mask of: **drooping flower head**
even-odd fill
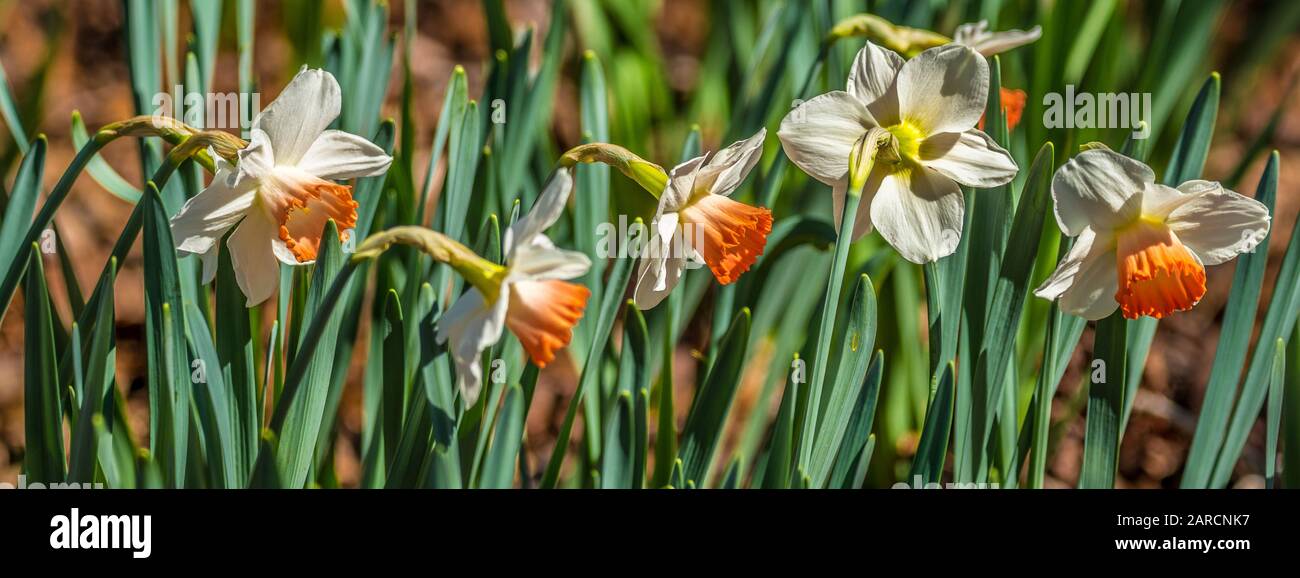
[[[334,182],[384,173],[393,159],[366,138],[327,128],[340,113],[341,99],[339,84],[328,71],[303,68],[273,102],[253,120],[250,144],[238,153],[237,166],[219,159],[212,183],[184,205],[170,223],[179,252],[201,256],[206,284],[215,277],[220,238],[232,227],[237,227],[228,240],[236,280],[250,307],[267,300],[278,286],[278,264],[302,265],[315,261],[326,221],[334,219],[342,237],[356,224],[357,212],[351,186]]]
[[[573,183],[571,171],[565,169],[556,172],[530,212],[508,228],[504,236],[505,264],[500,270],[478,277],[474,286],[459,297],[438,322],[437,337],[439,343],[450,342],[449,350],[456,362],[459,388],[467,406],[476,401],[482,381],[481,354],[499,340],[506,326],[516,336],[534,364],[541,368],[553,361],[557,351],[567,346],[572,337],[572,330],[582,315],[591,292],[586,287],[564,281],[585,275],[591,264],[587,256],[579,252],[558,249],[544,232],[561,217]]]
[[[1033,42],[1041,38],[1041,27],[1035,26],[1027,31],[1015,29],[995,32],[989,30],[989,24],[987,20],[980,20],[979,22],[963,24],[957,27],[953,37],[953,42],[969,46],[985,56],[992,56]]]
[[[1015,29],[995,32],[989,31],[988,20],[982,20],[976,23],[969,23],[958,26],[952,42],[969,46],[987,57],[1002,53],[1018,47],[1032,43],[1041,37],[1041,27],[1035,26],[1027,31]],[[1008,130],[1014,129],[1019,123],[1026,105],[1027,95],[1023,90],[1001,87],[999,91],[1001,105],[1004,111]],[[980,118],[979,129],[984,130],[984,119]]]
[[[1009,183],[1019,170],[1009,154],[975,126],[985,110],[989,81],[988,65],[983,56],[965,45],[948,44],[924,51],[910,61],[869,42],[856,57],[848,79],[847,91],[835,91],[813,98],[794,109],[782,121],[779,136],[788,157],[809,175],[833,187],[837,228],[850,186],[850,158],[857,151],[875,151],[874,163],[864,181],[852,239],[858,239],[875,228],[904,258],[916,263],[931,262],[954,252],[960,239],[964,216],[964,203],[959,184],[984,189]]]
[[[913,57],[926,50],[951,43],[967,45],[985,56],[992,56],[1033,42],[1041,37],[1041,27],[1035,26],[1029,30],[990,31],[987,20],[959,25],[951,38],[929,30],[897,25],[877,15],[864,13],[845,18],[832,27],[829,37],[833,40],[849,37],[864,37],[871,42],[909,58]]]
[[[748,270],[763,252],[773,222],[770,210],[741,203],[728,197],[744,180],[761,156],[766,128],[748,139],[735,143],[715,154],[696,157],[677,166],[670,173],[651,226],[653,231],[646,255],[642,257],[635,293],[636,305],[642,309],[649,309],[661,302],[680,281],[688,259],[705,262],[721,284],[732,283]]]
[[[990,57],[1034,42],[1042,36],[1041,27],[1035,26],[1027,31],[1015,29],[1003,31],[990,31],[987,20],[959,25],[951,39],[931,31],[896,25],[881,17],[870,14],[859,14],[845,19],[832,28],[831,37],[835,39],[851,36],[865,36],[869,41],[909,58],[913,57],[928,49],[952,43],[968,46],[985,56]],[[1001,104],[1005,111],[1008,129],[1013,129],[1018,124],[1025,106],[1026,94],[1022,90],[1000,87]],[[984,122],[982,117],[977,128],[984,131]]]
[[[1225,188],[1216,182],[1193,180],[1174,188],[1155,183],[1153,170],[1140,162],[1104,148],[1086,150],[1059,168],[1051,183],[1057,221],[1063,233],[1077,239],[1054,273],[1034,293],[1040,297],[1059,301],[1062,311],[1091,320],[1107,317],[1118,308],[1127,319],[1143,316],[1158,318],[1191,308],[1206,294],[1206,265],[1218,265],[1255,248],[1267,235],[1271,221],[1266,206]]]

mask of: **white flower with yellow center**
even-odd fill
[[[1009,154],[976,126],[985,110],[989,81],[988,65],[983,56],[963,44],[950,44],[932,48],[907,61],[897,54],[869,42],[856,56],[845,91],[830,92],[803,103],[784,117],[778,134],[788,157],[805,172],[833,188],[837,229],[851,182],[850,171],[869,166],[870,174],[857,176],[863,186],[852,238],[856,240],[875,228],[904,258],[916,263],[931,262],[954,252],[960,239],[964,216],[964,203],[959,184],[984,189],[1010,183],[1019,169]],[[868,162],[850,160],[865,154],[874,155]]]
[[[558,170],[529,213],[507,229],[504,237],[505,267],[484,262],[481,266],[492,270],[466,276],[473,287],[460,296],[438,322],[436,337],[439,343],[450,342],[449,350],[457,366],[458,386],[468,408],[477,400],[482,381],[481,354],[499,341],[506,326],[516,336],[534,364],[540,368],[554,360],[557,351],[568,345],[572,337],[572,329],[581,317],[590,294],[586,287],[564,281],[585,275],[592,263],[584,253],[558,249],[544,233],[563,213],[573,182],[571,170]]]
[[[1057,170],[1052,183],[1056,219],[1063,233],[1077,239],[1056,270],[1034,294],[1058,302],[1062,311],[1091,320],[1107,317],[1118,308],[1127,319],[1142,316],[1158,318],[1193,307],[1206,293],[1206,265],[1219,265],[1244,252],[1252,251],[1267,235],[1271,223],[1267,208],[1257,201],[1223,188],[1218,182],[1191,180],[1175,188],[1155,183],[1153,171],[1144,164],[1107,149],[1091,149],[1080,154]]]
[[[178,251],[202,257],[205,284],[214,278],[220,239],[230,228],[238,225],[228,240],[236,280],[250,307],[269,299],[278,285],[280,263],[296,265],[314,262],[327,220],[334,219],[341,234],[355,226],[358,206],[352,197],[351,187],[334,181],[384,174],[393,159],[366,138],[327,128],[338,116],[342,105],[339,84],[329,72],[303,68],[273,102],[253,120],[249,145],[239,152],[237,166],[217,159],[217,171],[210,185],[190,200],[170,221]]]

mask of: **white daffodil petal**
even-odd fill
[[[920,129],[926,136],[948,132],[962,133],[975,127],[985,111],[989,85],[989,70],[986,60],[971,48],[957,44],[949,44],[929,49],[903,64],[896,81],[900,114],[902,119]]]
[[[246,297],[246,305],[250,307],[260,304],[274,293],[279,283],[279,263],[271,249],[272,239],[278,239],[278,226],[259,210],[250,210],[229,238],[227,243],[237,283]]]
[[[510,265],[511,276],[523,280],[569,280],[583,275],[590,269],[591,261],[585,254],[575,251],[563,250],[535,243],[525,246],[517,247]],[[536,238],[544,238],[543,234]]]
[[[685,258],[681,249],[685,247],[678,230],[679,215],[673,213],[663,214],[654,224],[655,231],[641,258],[634,295],[634,301],[639,309],[648,310],[658,305],[672,291],[682,278],[685,266]]]
[[[964,202],[959,186],[952,180],[934,171],[920,166],[909,171],[896,173],[884,178],[871,203],[871,221],[879,232],[905,259],[917,264],[931,262],[954,252],[960,239],[964,216]]]
[[[748,139],[737,142],[713,155],[697,177],[696,188],[708,187],[707,193],[728,196],[742,183],[761,157],[766,134],[765,127]]]
[[[278,164],[296,165],[308,151],[313,143],[339,115],[341,108],[341,91],[337,80],[327,71],[320,69],[309,69],[304,67],[268,107],[255,118],[252,128],[264,130],[271,139]]]
[[[674,213],[685,207],[692,197],[698,176],[707,160],[708,156],[698,156],[675,166],[669,171],[668,182],[659,199],[658,210],[662,213]]]
[[[972,46],[990,34],[988,31],[989,25],[988,20],[981,20],[974,23],[966,23],[958,25],[953,34],[952,40],[956,43]]]
[[[671,293],[682,278],[685,268],[686,259],[679,257],[643,257],[639,269],[637,282],[634,293],[634,301],[639,310],[648,310],[657,306]]]
[[[573,183],[572,172],[567,169],[560,169],[555,172],[529,212],[508,228],[504,241],[504,247],[508,256],[512,254],[516,245],[528,245],[533,237],[541,234],[558,220],[564,212]]]
[[[1099,242],[1096,233],[1090,229],[1085,229],[1076,239],[1066,255],[1060,262],[1055,270],[1034,293],[1038,297],[1050,300],[1057,299],[1071,287],[1080,271],[1098,265],[1097,258],[1108,252],[1109,234]],[[1107,262],[1113,269],[1114,261]]]
[[[271,174],[276,166],[273,147],[269,136],[263,131],[259,129],[253,129],[250,134],[249,145],[238,151],[237,155],[239,160],[232,186],[241,189],[253,188],[259,185],[261,180]]]
[[[1154,173],[1145,164],[1107,149],[1092,149],[1080,153],[1056,171],[1052,184],[1055,213],[1060,228],[1068,235],[1073,236],[1090,226],[1096,229],[1112,229],[1132,221],[1140,210],[1142,193],[1154,179]]]
[[[1071,285],[1060,295],[1058,305],[1063,312],[1092,320],[1099,320],[1112,314],[1120,306],[1114,297],[1118,290],[1117,255],[1115,249],[1094,240],[1091,251],[1073,275]]]
[[[876,169],[870,174],[862,192],[862,196],[855,217],[852,240],[856,241],[873,231],[870,213],[872,200],[882,181],[889,174],[883,169]],[[849,184],[847,177],[832,185],[833,205],[833,219],[837,233],[841,229],[846,192]]]
[[[784,117],[778,134],[788,158],[806,173],[826,184],[833,185],[847,174],[849,158],[853,146],[875,123],[875,119],[859,100],[846,92],[835,91],[818,96],[800,105]]]
[[[1148,217],[1163,219],[1173,210],[1184,203],[1194,198],[1194,194],[1185,194],[1180,190],[1158,183],[1148,183],[1142,193],[1141,214]],[[1207,182],[1205,181],[1188,181],[1192,182]]]
[[[383,174],[392,162],[392,158],[379,147],[368,140],[356,135],[336,130],[326,130],[312,144],[297,164],[298,168],[314,176],[329,180],[343,180]]]
[[[255,191],[250,189],[241,190],[233,186],[233,172],[227,167],[217,172],[209,186],[187,201],[181,209],[170,221],[171,231],[178,251],[192,254],[203,255],[212,251],[229,228],[237,224],[252,205],[255,198]]]
[[[1205,265],[1217,265],[1227,261],[1242,253],[1252,251],[1266,238],[1270,228],[1270,216],[1268,210],[1262,203],[1218,186],[1199,193],[1195,193],[1168,214],[1166,223],[1188,249],[1195,253]]]
[[[1006,184],[1014,178],[1019,169],[1008,152],[997,144],[985,133],[976,128],[960,133],[942,133],[928,137],[921,144],[919,151],[922,164],[941,173],[962,185],[978,188],[989,188]]]
[[[1174,188],[1158,183],[1149,183],[1143,192],[1142,207],[1142,212],[1144,216],[1162,219],[1166,219],[1174,210],[1204,194],[1211,193],[1220,193],[1224,190],[1221,184],[1217,182],[1202,180],[1189,180]]]
[[[219,245],[214,245],[210,251],[199,256],[202,268],[202,278],[204,284],[212,283],[218,271],[220,250]]]
[[[450,342],[449,349],[457,365],[457,384],[468,408],[477,400],[482,380],[480,360],[481,353],[496,343],[503,333],[509,298],[509,285],[502,285],[502,291],[495,302],[489,307],[480,291],[472,288],[457,299],[438,321],[436,338],[439,343]]]
[[[869,104],[881,98],[889,90],[905,61],[898,53],[869,42],[857,53],[847,79],[847,92],[865,104]]]
[[[1017,30],[1017,29],[988,33],[972,44],[968,44],[982,55],[987,57],[1002,53],[1034,42],[1041,37],[1042,31],[1040,26],[1036,26],[1027,31]]]

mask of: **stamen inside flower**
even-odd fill
[[[689,224],[691,228],[684,227],[688,240],[699,251],[720,283],[728,284],[733,282],[753,265],[759,255],[763,253],[767,236],[771,231],[773,219],[770,210],[762,207],[754,207],[730,199],[721,195],[706,195],[679,212],[684,225]]]
[[[506,318],[506,325],[516,336],[534,364],[543,368],[554,359],[557,351],[568,345],[572,337],[572,329],[582,316],[591,291],[584,286],[557,280],[521,281],[512,284]]]
[[[341,185],[305,174],[285,173],[264,183],[263,192],[273,206],[273,213],[279,224],[279,237],[300,262],[312,261],[317,257],[325,224],[330,219],[334,220],[339,231],[341,241],[347,241],[348,231],[356,226],[358,203],[352,199],[351,186]]]
[[[1115,296],[1125,317],[1130,319],[1145,315],[1159,319],[1177,311],[1189,310],[1202,298],[1206,291],[1206,277],[1204,267],[1178,239],[1176,235],[1162,222],[1143,218],[1118,234],[1118,290]]]
[[[914,124],[905,121],[885,128],[894,137],[894,145],[898,155],[897,163],[919,160],[919,151],[921,144],[925,137],[924,132]]]

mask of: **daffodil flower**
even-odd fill
[[[862,36],[875,43],[909,58],[913,57],[928,49],[952,43],[969,46],[985,56],[992,56],[1033,42],[1041,37],[1041,27],[1036,26],[1028,31],[1014,30],[990,32],[987,20],[959,25],[952,39],[929,30],[897,25],[873,14],[858,14],[844,19],[832,27],[828,37],[833,40],[854,36]]]
[[[1034,42],[1041,37],[1041,27],[1036,26],[1028,31],[1015,29],[1006,31],[990,32],[987,20],[982,20],[976,23],[970,23],[959,25],[954,34],[953,42],[969,46],[987,57],[1002,53]],[[1004,110],[1008,130],[1013,129],[1018,125],[1025,107],[1027,95],[1024,91],[1002,87],[1000,91],[1000,101]],[[984,121],[982,117],[978,127],[983,130]]]
[[[1252,251],[1267,235],[1271,219],[1263,204],[1226,189],[1216,182],[1193,180],[1174,188],[1155,183],[1153,171],[1143,163],[1106,149],[1093,149],[1083,152],[1057,170],[1052,183],[1056,220],[1064,233],[1077,239],[1054,273],[1034,292],[1041,298],[1056,300],[1064,312],[1094,320],[1106,317],[1119,308],[1127,319],[1143,316],[1158,318],[1193,307],[1206,292],[1206,265],[1219,265],[1242,253]]]
[[[904,258],[916,263],[932,262],[955,251],[960,238],[964,216],[964,203],[959,184],[984,189],[1010,183],[1019,169],[1009,154],[975,126],[985,110],[989,81],[988,64],[980,54],[965,45],[949,44],[924,51],[911,60],[869,42],[856,57],[848,79],[847,91],[835,91],[813,98],[794,109],[782,120],[779,135],[787,156],[805,172],[833,188],[836,225],[838,229],[847,193],[860,194],[850,190],[850,157],[858,151],[874,151],[874,163],[857,163],[852,169],[870,165],[870,173],[865,176],[852,237],[855,241],[875,227]]]
[[[992,56],[1033,42],[1041,38],[1041,27],[1035,26],[1028,31],[1024,31],[1016,29],[1006,31],[990,32],[988,20],[982,20],[976,23],[969,23],[958,26],[953,37],[952,42],[969,46],[985,56]]]
[[[762,252],[773,222],[770,210],[745,204],[728,198],[744,180],[760,158],[766,133],[765,128],[749,139],[737,142],[715,154],[696,157],[673,168],[660,198],[656,214],[651,224],[653,232],[640,265],[634,300],[642,310],[654,307],[670,293],[680,280],[689,259],[707,264],[721,284],[732,283],[748,270]]]
[[[436,337],[439,343],[450,342],[449,350],[456,364],[459,388],[467,407],[476,402],[482,381],[481,353],[499,341],[504,328],[509,327],[536,366],[544,367],[555,358],[556,351],[568,345],[572,337],[572,329],[581,317],[590,294],[586,287],[563,281],[585,275],[591,264],[587,256],[579,252],[558,249],[544,233],[562,214],[573,183],[571,171],[558,170],[529,213],[507,229],[504,239],[505,267],[484,263],[491,270],[468,276],[473,287],[460,296],[438,322]]]
[[[393,160],[379,147],[359,136],[327,128],[341,112],[340,86],[330,72],[303,68],[273,102],[253,120],[250,144],[238,152],[237,166],[219,159],[211,185],[189,200],[170,222],[178,251],[202,257],[205,284],[215,277],[220,238],[232,227],[236,227],[228,241],[235,277],[250,307],[267,300],[278,286],[279,264],[298,265],[314,262],[326,221],[334,219],[341,233],[355,226],[357,213],[351,187],[334,181],[383,174]]]

